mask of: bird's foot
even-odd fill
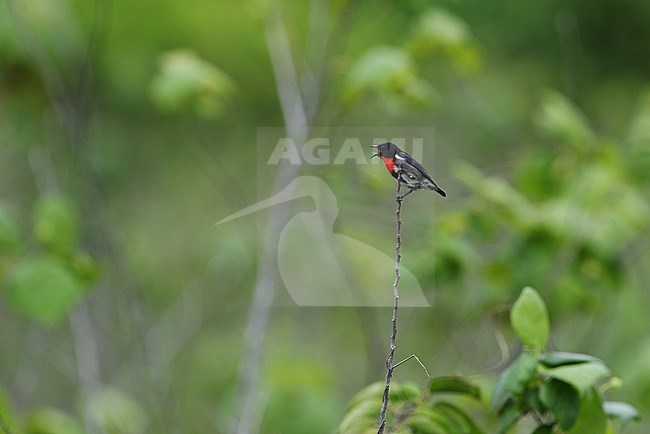
[[[399,202],[403,201],[403,199],[413,192],[416,189],[410,189],[408,192],[403,195],[399,196],[396,197],[396,201]]]

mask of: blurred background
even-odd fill
[[[551,348],[592,354],[604,360],[623,384],[609,396],[631,403],[647,416],[650,411],[650,259],[648,222],[650,218],[650,3],[614,0],[522,2],[486,0],[426,1],[227,1],[7,0],[0,2],[0,427],[7,433],[334,433],[354,392],[383,378],[390,326],[390,308],[297,307],[278,278],[274,253],[279,231],[291,216],[314,205],[304,199],[215,227],[216,222],[266,196],[303,172],[301,166],[266,166],[260,163],[257,127],[285,127],[290,138],[318,133],[317,127],[435,127],[435,152],[426,149],[423,161],[449,196],[445,199],[418,192],[405,201],[403,263],[417,277],[432,308],[402,308],[396,359],[416,353],[434,375],[465,374],[490,388],[504,355],[498,340],[503,334],[513,354],[519,350],[505,312],[525,285],[535,286],[548,304],[552,323]],[[318,171],[335,193],[341,210],[333,230],[394,255],[394,182],[378,166],[330,165]],[[397,380],[428,381],[416,363],[397,370]],[[648,417],[625,432],[649,433]]]

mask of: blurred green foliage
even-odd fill
[[[195,53],[188,50],[176,50],[164,54],[160,61],[160,72],[152,79],[151,90],[152,98],[160,110],[172,112],[195,111],[198,115],[209,118],[217,116],[224,108],[224,102],[233,91],[234,84],[230,78],[217,67],[197,57]]]
[[[214,222],[254,202],[273,182],[275,168],[257,166],[256,126],[282,126],[283,118],[268,49],[269,17],[281,14],[304,94],[323,96],[313,109],[318,126],[436,126],[436,150],[426,149],[424,164],[450,195],[445,201],[413,194],[405,207],[403,262],[418,278],[434,308],[400,310],[399,354],[417,353],[435,377],[490,371],[499,358],[498,333],[530,346],[511,365],[501,405],[513,396],[530,410],[549,409],[569,432],[596,432],[613,418],[623,425],[638,417],[630,402],[645,416],[650,412],[650,349],[647,283],[649,276],[650,91],[648,87],[650,5],[646,2],[558,2],[438,1],[235,2],[199,0],[190,6],[176,2],[82,2],[74,0],[7,1],[0,3],[0,342],[0,417],[16,433],[147,432],[223,433],[232,422],[245,319],[257,273],[262,236],[248,219],[214,229]],[[271,311],[259,407],[260,433],[295,433],[372,430],[377,419],[389,316],[385,309],[296,309],[281,288],[277,307]],[[321,174],[335,191],[341,212],[335,229],[389,253],[393,250],[392,183],[377,166],[327,166]],[[405,416],[421,430],[446,428],[479,433],[467,420],[498,430],[495,416],[469,392],[452,399],[427,387],[419,367],[402,365],[391,398],[397,412],[418,396],[417,411]],[[534,303],[513,310],[512,328],[499,315],[528,285],[539,288],[554,325],[551,338],[527,319],[545,316]],[[595,379],[610,376],[601,359],[622,379],[606,381],[614,402],[604,403]],[[503,431],[518,419],[522,407],[504,405],[500,419]],[[508,432],[552,432],[525,418]],[[498,388],[495,376],[471,377],[485,393]],[[627,434],[648,433],[647,417],[627,427]],[[584,352],[598,357],[576,360]],[[581,411],[575,413],[578,388]]]
[[[30,317],[46,325],[53,325],[65,318],[70,308],[80,297],[82,293],[82,288],[75,278],[66,268],[64,264],[54,259],[46,258],[33,258],[17,265],[8,279],[8,298],[15,308]]]
[[[637,410],[628,404],[603,402],[603,389],[610,385],[607,380],[613,381],[609,370],[600,359],[584,354],[545,351],[550,326],[545,303],[535,289],[526,287],[513,305],[510,313],[512,326],[524,344],[524,350],[500,375],[493,389],[490,407],[498,421],[487,421],[493,431],[484,431],[480,426],[485,416],[478,416],[476,402],[481,400],[481,389],[462,377],[439,377],[431,380],[426,391],[412,383],[391,385],[389,407],[391,417],[387,428],[388,432],[447,434],[463,433],[478,434],[488,432],[509,433],[524,418],[531,415],[536,424],[526,432],[613,434],[614,422],[619,422],[622,430],[628,423],[640,419]],[[380,407],[384,387],[382,383],[373,383],[353,397],[338,432],[348,434],[376,432],[376,415]],[[451,401],[436,399],[440,394],[462,396],[471,400]],[[543,336],[533,325],[545,331]]]
[[[465,432],[471,434],[479,434],[484,433],[467,413],[460,407],[459,403],[480,399],[479,389],[462,378],[450,377],[440,377],[432,380],[428,388],[424,390],[415,383],[392,383],[390,391],[391,415],[387,430],[406,434],[413,433],[442,433]],[[362,433],[373,433],[377,431],[377,415],[381,406],[384,384],[374,383],[358,392],[352,399],[348,407],[348,411],[336,432],[349,434]],[[460,396],[461,400],[455,399],[453,395]]]

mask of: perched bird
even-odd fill
[[[446,197],[446,193],[440,188],[436,184],[423,166],[410,155],[402,150],[392,142],[388,142],[377,145],[372,145],[371,148],[376,148],[377,152],[370,157],[380,157],[393,177],[406,185],[410,190],[406,193],[398,198],[400,201],[414,191],[422,189],[433,190],[440,194],[441,196]]]

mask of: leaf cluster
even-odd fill
[[[87,252],[80,248],[80,226],[77,210],[72,201],[60,194],[41,197],[33,206],[32,233],[31,239],[23,235],[20,225],[6,206],[0,206],[0,282],[4,283],[6,299],[12,307],[32,320],[44,326],[55,326],[66,316],[84,294],[86,290],[99,276],[99,270],[97,264]]]
[[[533,419],[535,426],[533,434],[553,433],[558,434],[605,434],[615,432],[615,427],[622,429],[631,422],[639,419],[638,410],[626,403],[605,401],[604,391],[618,382],[603,361],[591,355],[546,350],[550,329],[549,313],[543,299],[533,288],[526,287],[513,305],[510,317],[512,327],[524,345],[524,350],[498,378],[492,392],[490,412],[497,416],[497,434],[509,433],[521,419]],[[389,432],[400,433],[455,434],[459,433],[480,434],[487,432],[479,426],[481,395],[481,389],[463,376],[433,378],[426,390],[413,383],[393,383],[390,391],[389,420]],[[381,405],[382,383],[374,383],[353,396],[338,432],[343,434],[376,433],[377,417]]]

